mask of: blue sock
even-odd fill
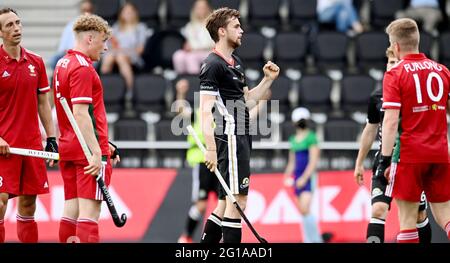
[[[323,241],[318,228],[318,224],[315,219],[315,218],[312,214],[308,214],[308,215],[303,216],[303,225],[302,223],[303,229],[304,243],[322,243]]]

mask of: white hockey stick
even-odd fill
[[[44,159],[55,160],[59,160],[59,154],[57,153],[42,151],[29,149],[19,148],[9,147],[10,152],[11,154],[27,156],[40,158]]]

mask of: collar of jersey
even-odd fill
[[[3,49],[3,45],[4,44],[0,45],[0,57],[2,57],[7,61],[5,62],[9,63],[13,61],[17,61],[16,60],[10,57],[8,53]],[[21,56],[19,60],[19,62],[23,60],[28,60],[28,56],[26,55],[26,51],[21,45]]]
[[[404,56],[403,59],[404,60],[416,60],[425,59],[426,57],[424,53],[419,53],[417,54],[409,54]]]
[[[235,62],[235,61],[232,56],[231,62],[230,60],[229,62],[219,51],[217,51],[214,47],[213,52],[214,53],[224,60],[227,64],[233,66],[234,68]]]
[[[83,56],[88,62],[88,63],[92,64],[92,62],[90,58],[88,56],[81,52],[71,49],[69,51],[68,49],[68,54],[77,54]]]

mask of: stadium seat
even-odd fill
[[[135,109],[140,112],[144,112],[151,111],[157,113],[162,114],[165,109],[165,96],[167,88],[166,87],[166,80],[162,77],[158,75],[147,74],[137,76],[135,82],[135,89],[133,94],[133,98],[135,105]]]
[[[126,89],[125,82],[121,75],[117,74],[111,75],[101,75],[101,79],[103,87],[103,93],[105,106],[108,113],[119,113],[122,111],[124,104],[124,97]]]
[[[274,40],[274,55],[273,57],[276,64],[284,71],[290,68],[299,70],[304,69],[305,65],[305,61],[308,49],[308,43],[309,41],[307,35],[301,33],[295,32],[282,32],[277,34]]]
[[[131,2],[136,6],[139,12],[139,16],[141,21],[145,23],[149,28],[155,28],[159,27],[160,23],[159,22],[159,17],[158,13],[159,7],[161,0],[128,0]]]
[[[441,34],[439,40],[439,60],[440,62],[448,67],[450,67],[450,44],[449,46],[450,40],[450,31],[448,31]]]
[[[335,142],[343,141],[352,142],[356,142],[362,127],[358,123],[351,119],[343,118],[337,119],[329,119],[324,125],[324,141]]]
[[[431,51],[433,44],[433,42],[434,40],[432,35],[424,31],[421,31],[420,34],[420,40],[419,47],[419,51],[425,54],[428,58],[432,59],[431,55]]]
[[[277,100],[279,103],[279,109],[280,113],[283,113],[286,117],[290,110],[290,106],[289,95],[291,90],[293,86],[293,81],[288,78],[284,76],[279,76],[278,79],[273,82],[271,88],[271,92],[272,94],[270,99],[273,101],[273,100]]]
[[[242,45],[238,48],[237,48],[235,52],[240,59],[241,59],[245,69],[251,68],[260,71],[262,68],[265,62],[263,54],[265,47],[266,49],[267,41],[265,37],[259,33],[255,32],[251,32],[249,33],[244,33],[242,41]]]
[[[281,25],[281,21],[279,11],[282,0],[248,0],[248,22],[251,28],[259,28],[264,26],[276,28]]]
[[[348,75],[343,77],[342,81],[341,90],[341,109],[349,113],[356,111],[363,112],[365,113],[367,110],[367,105],[371,94],[375,88],[376,82],[373,78],[367,75]]]
[[[114,141],[146,141],[147,139],[148,129],[147,124],[144,120],[140,119],[119,119],[114,126]],[[131,149],[127,150],[123,149],[124,150],[120,150],[121,162],[119,163],[120,167],[142,167],[144,157],[147,153],[147,149]]]
[[[209,1],[212,8],[215,9],[223,7],[228,7],[234,9],[239,10],[240,6],[240,0],[211,0]]]
[[[176,29],[180,28],[186,25],[187,21],[188,23],[190,19],[190,14],[193,4],[196,0],[168,0],[166,1],[167,9],[167,23],[169,28]]]
[[[361,69],[367,71],[372,68],[380,69],[384,71],[386,64],[386,50],[390,45],[388,37],[384,32],[364,32],[356,37],[355,43],[355,47],[357,66]]]
[[[173,69],[172,59],[173,55],[177,50],[182,49],[184,44],[185,40],[183,36],[177,32],[173,31],[174,32],[168,32],[161,38],[160,42],[161,54],[160,52],[161,60],[161,66],[164,68],[171,68]]]
[[[177,82],[181,79],[186,79],[189,83],[189,89],[186,95],[186,99],[190,104],[192,108],[194,105],[194,98],[196,91],[198,96],[200,95],[199,94],[200,80],[198,76],[199,75],[195,75],[183,74],[184,75],[179,75],[173,82],[174,94],[176,94],[175,86]],[[197,98],[197,103],[199,103],[199,97],[198,97]],[[175,100],[175,95],[174,98]]]
[[[317,27],[317,11],[316,13],[317,5],[317,0],[300,0],[302,1],[294,0],[289,0],[288,4],[289,14],[289,24],[295,27],[303,28],[307,29],[313,27]]]
[[[332,79],[325,75],[305,75],[300,79],[299,86],[299,101],[301,106],[308,108],[311,112],[315,112],[328,113],[331,109],[332,106],[331,103],[330,95],[332,87]]]
[[[159,149],[157,153],[158,153],[158,158],[161,166],[166,167],[173,167],[177,168],[182,167],[185,159],[185,155],[186,151],[185,149]],[[183,135],[178,135],[173,133],[171,126],[173,122],[170,120],[164,120],[166,121],[161,121],[156,124],[156,141],[186,141],[186,136],[182,134]]]
[[[329,31],[331,32],[319,32],[316,39],[314,44],[312,45],[313,49],[313,53],[315,58],[316,65],[320,70],[337,69],[344,71],[347,66],[347,51],[349,40],[347,36],[343,33],[335,32]]]
[[[384,0],[372,0],[370,8],[370,22],[372,26],[376,29],[383,30],[389,23],[395,19],[395,13],[400,10],[404,9],[406,6],[405,0],[392,0],[388,1]]]
[[[104,18],[111,26],[117,20],[117,16],[121,5],[121,0],[93,0],[93,1],[95,8],[95,14],[96,14]]]

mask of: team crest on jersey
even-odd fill
[[[379,188],[374,188],[372,191],[372,198],[374,198],[383,194],[383,191]]]
[[[30,76],[36,76],[35,68],[36,67],[30,64],[28,67],[28,68],[30,72]]]
[[[247,188],[249,185],[249,179],[250,178],[246,177],[242,180],[242,184],[240,186],[241,189]]]

